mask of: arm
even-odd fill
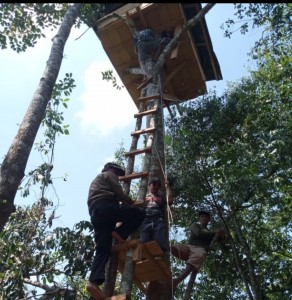
[[[124,192],[121,185],[120,184],[117,176],[112,172],[105,172],[105,176],[112,190],[121,202],[126,204],[130,204],[133,202],[131,198],[127,195]]]
[[[213,231],[203,228],[198,224],[195,223],[190,226],[191,234],[194,238],[197,238],[203,241],[208,242],[206,241],[217,240],[226,239],[226,230],[223,228],[218,229],[214,231]]]
[[[196,223],[193,223],[190,228],[191,234],[196,237],[203,240],[206,239],[211,239],[215,236],[215,232],[211,231],[207,229],[201,228],[201,226]]]

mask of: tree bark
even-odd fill
[[[0,169],[0,231],[2,231],[11,214],[15,211],[14,199],[22,179],[23,179],[27,163],[34,141],[41,123],[45,114],[47,105],[51,98],[52,91],[58,76],[62,61],[64,48],[72,27],[76,19],[80,14],[82,4],[76,3],[68,9],[61,24],[57,34],[53,39],[53,43],[48,61],[38,87],[34,95],[17,133],[5,157]]]

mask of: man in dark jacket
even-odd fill
[[[133,202],[129,196],[125,194],[119,182],[118,176],[124,176],[125,172],[118,164],[112,163],[107,163],[100,174],[96,176],[90,186],[88,198],[88,204],[89,212],[94,230],[94,235],[96,246],[96,250],[87,286],[87,290],[93,298],[97,300],[106,298],[99,287],[105,280],[105,267],[111,253],[112,241],[113,236],[122,241],[126,239],[139,227],[145,216],[145,211],[133,206]],[[116,227],[116,224],[122,222],[120,226]]]
[[[186,267],[178,277],[173,279],[173,290],[181,282],[192,272],[198,273],[206,257],[209,250],[210,245],[213,239],[225,236],[225,229],[219,229],[215,231],[209,230],[207,226],[210,221],[211,217],[210,213],[206,211],[199,211],[199,223],[193,223],[190,227],[190,231],[189,240],[187,244],[183,244],[179,243],[171,246],[171,253],[176,257],[182,260],[186,261]]]

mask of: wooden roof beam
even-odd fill
[[[144,27],[144,28],[148,28],[147,22],[143,14],[140,6],[139,5],[136,9],[140,18],[141,18],[141,21]]]
[[[206,45],[209,56],[209,58],[211,62],[212,67],[216,78],[218,80],[220,76],[219,75],[216,68],[213,57],[212,52],[210,48],[210,43],[206,42]],[[208,41],[208,37],[205,29],[205,26],[203,26],[202,18],[199,23],[201,27],[203,34],[205,42],[206,41]]]

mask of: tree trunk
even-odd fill
[[[41,123],[45,114],[47,105],[51,98],[52,91],[58,76],[63,57],[63,51],[68,37],[77,17],[79,16],[82,5],[77,3],[73,5],[67,10],[62,23],[56,36],[54,37],[50,55],[47,64],[40,82],[16,135],[5,157],[0,169],[0,231],[2,231],[11,214],[15,211],[14,199],[22,179],[23,179],[28,159],[36,136]]]
[[[165,175],[165,163],[164,140],[164,127],[163,104],[163,99],[154,99],[148,102],[147,109],[148,110],[154,107],[159,107],[156,116],[148,116],[146,122],[146,128],[154,126],[156,127],[155,134],[148,134],[145,147],[152,146],[152,154],[145,153],[143,161],[143,171],[149,171],[149,177],[156,176],[163,179]],[[141,92],[141,97],[147,97],[153,95],[162,94],[163,88],[163,81],[161,75],[161,71],[165,63],[167,57],[177,44],[183,33],[200,21],[204,16],[215,4],[209,3],[193,18],[186,23],[181,30],[166,47],[158,59],[156,65],[151,59],[146,62],[148,69],[154,70],[154,75],[151,83],[148,84]],[[170,300],[172,288],[164,281],[152,281],[148,286],[146,293],[146,300]],[[121,292],[131,296],[131,291],[134,273],[134,267],[132,259],[133,255],[131,251],[128,254],[125,264],[120,288]],[[146,178],[141,178],[138,194],[138,199],[144,199],[146,195],[148,183]],[[133,172],[133,161],[129,161],[127,169],[127,175]],[[130,190],[130,186],[124,183],[124,190],[128,193]],[[138,139],[132,142],[131,148],[133,148],[137,145]],[[169,256],[166,259],[170,265]],[[108,283],[104,284],[109,287]],[[112,290],[112,284],[110,290]]]

